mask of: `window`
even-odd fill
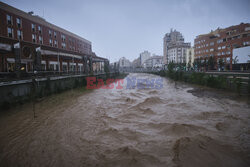
[[[246,46],[250,45],[250,41],[247,41],[242,43],[244,44],[242,45]]]
[[[13,21],[12,20],[12,16],[8,15],[7,16],[7,24],[12,25]]]
[[[21,30],[17,30],[17,38],[20,40],[24,39],[23,38],[23,34]]]
[[[32,34],[32,42],[34,42],[35,44],[36,40],[36,35],[34,34]]]
[[[241,47],[237,44],[233,44],[233,46],[232,44],[233,48],[237,48]]]
[[[214,42],[212,42],[211,41],[210,46],[213,46],[214,44]]]
[[[218,50],[221,50],[221,47],[218,47]]]
[[[226,54],[229,55],[232,53],[229,51],[227,51]]]
[[[225,49],[226,47],[227,46],[222,46],[222,49]]]
[[[62,43],[62,48],[65,49],[66,47],[66,45],[63,41]]]
[[[66,39],[65,35],[61,35],[61,38],[64,43]]]
[[[38,30],[41,35],[42,32],[42,27],[40,26],[38,26]]]
[[[34,33],[36,31],[35,24],[31,24],[32,30]]]
[[[57,47],[57,40],[54,41],[54,46]]]
[[[50,29],[49,31],[49,35],[51,38],[52,34],[52,31]]]
[[[233,36],[232,39],[235,40],[233,39],[238,39],[242,36],[238,35],[237,36]]]
[[[13,38],[14,36],[13,29],[8,27],[7,29],[8,33],[8,37]]]
[[[20,18],[16,18],[17,27],[19,28],[23,27],[21,25],[21,19]]]
[[[211,47],[210,52],[213,52],[215,50],[212,48]]]
[[[52,39],[49,39],[49,45],[52,46],[53,44],[52,43]]]
[[[54,38],[58,37],[57,36],[57,34],[54,30]]]
[[[220,37],[220,34],[215,34],[215,37]]]
[[[43,44],[43,39],[40,35],[39,37],[39,43],[42,44]]]
[[[220,56],[222,54],[220,52],[216,55]]]
[[[221,40],[217,40],[217,43],[222,43],[223,41],[223,39],[219,39]]]
[[[222,52],[221,55],[225,55],[225,52]]]

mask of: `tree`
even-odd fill
[[[174,66],[175,66],[173,62],[170,62],[167,67],[169,72],[171,72],[169,73],[173,72]]]
[[[222,69],[223,69],[223,68],[225,64],[224,59],[220,58],[219,61],[219,68]]]
[[[194,68],[199,71],[201,66],[201,60],[202,59],[198,58],[194,60],[193,65]]]
[[[191,70],[191,60],[189,60],[187,67],[188,71]]]
[[[237,64],[239,60],[237,55],[233,60],[232,59],[233,64]]]
[[[206,70],[208,65],[207,60],[207,58],[203,59],[203,62],[201,64],[201,66],[205,68],[205,72]]]
[[[214,56],[210,56],[207,63],[210,70],[213,70],[215,66],[216,62],[215,57]]]

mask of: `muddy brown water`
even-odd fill
[[[0,121],[0,166],[26,166],[48,166],[63,167],[73,166],[78,167],[82,166],[125,167],[136,166],[143,167],[180,166],[195,167],[206,166],[210,167],[223,166],[250,166],[250,112],[248,103],[239,99],[227,98],[227,94],[212,90],[207,90],[207,94],[197,92],[197,87],[175,82],[163,78],[163,89],[118,89],[107,90],[101,89],[78,93],[74,91],[48,97],[45,101],[39,102],[35,105],[37,118],[33,119],[32,104],[27,104],[13,108],[9,111],[1,114]],[[146,74],[130,74],[129,77],[133,76],[139,78],[156,78],[160,76]]]

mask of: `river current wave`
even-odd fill
[[[182,83],[177,83],[162,77],[163,81],[163,88],[159,89],[101,89],[84,92],[77,96],[67,95],[63,93],[55,98],[48,97],[45,101],[36,103],[35,108],[37,117],[33,118],[32,104],[27,104],[14,108],[7,112],[2,113],[0,119],[0,166],[61,166],[75,166],[126,167],[130,166],[141,167],[181,166],[188,167],[245,166],[250,166],[250,119],[249,104],[245,101],[228,98],[226,94],[211,89],[206,91],[210,93],[199,92],[200,88]],[[129,74],[128,77],[145,78],[156,78],[157,76],[149,74]],[[61,96],[65,96],[63,100]]]

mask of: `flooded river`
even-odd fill
[[[9,111],[1,113],[0,122],[0,166],[19,166],[28,167],[44,166],[67,167],[71,166],[78,167],[82,166],[90,167],[95,166],[106,167],[159,167],[163,166],[208,167],[250,166],[250,108],[248,103],[239,99],[227,98],[228,95],[214,90],[201,88],[176,82],[163,78],[163,89],[101,89],[88,91],[74,90],[68,91],[61,94],[48,97],[42,101],[36,103],[35,108],[37,118],[33,118],[32,104],[27,104],[13,108]],[[159,76],[147,74],[130,74],[129,77],[146,78],[159,78]]]

